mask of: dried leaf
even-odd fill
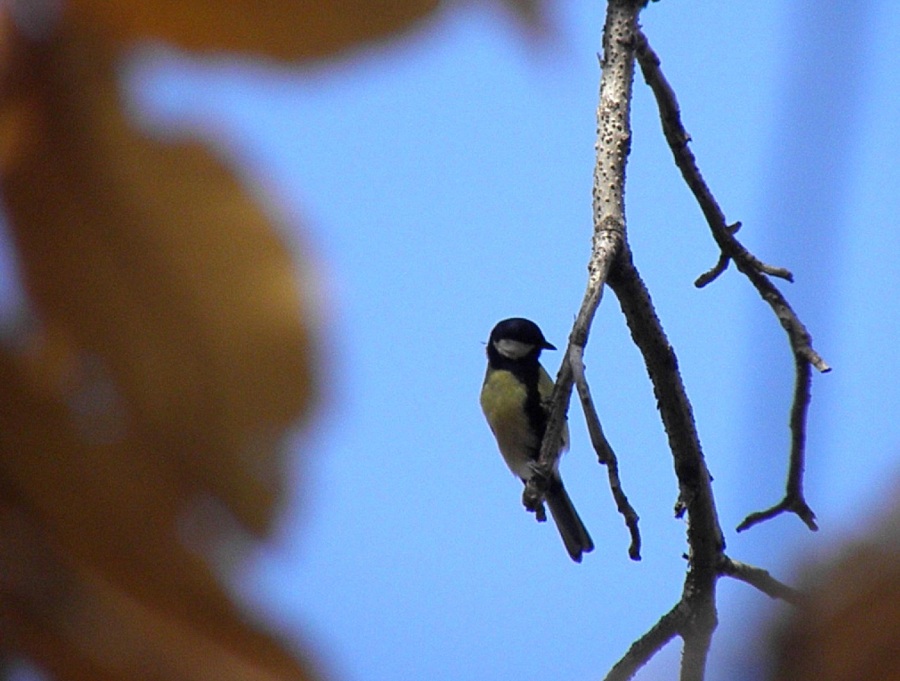
[[[0,505],[0,563],[4,577],[0,584],[3,603],[0,631],[5,643],[29,654],[54,676],[72,681],[112,681],[135,678],[190,681],[275,681],[312,679],[314,675],[286,654],[278,641],[248,630],[236,648],[227,640],[211,638],[113,585],[86,565],[78,565],[52,548],[52,543],[21,511]]]
[[[0,347],[0,501],[24,515],[46,540],[47,569],[68,593],[29,619],[16,611],[22,590],[0,588],[0,626],[19,616],[24,630],[40,633],[28,650],[46,661],[57,654],[72,662],[72,679],[83,655],[91,679],[96,666],[118,679],[134,676],[75,636],[90,636],[80,625],[120,632],[123,645],[142,642],[146,647],[115,655],[161,654],[170,643],[183,659],[199,661],[221,649],[260,675],[305,678],[285,651],[246,623],[220,585],[194,538],[219,549],[218,570],[228,570],[236,557],[226,551],[246,531],[265,533],[281,490],[279,440],[311,406],[314,378],[308,327],[311,314],[298,294],[298,270],[266,214],[226,168],[198,144],[165,145],[137,135],[122,115],[113,71],[113,53],[99,36],[64,31],[52,40],[28,46],[12,100],[17,102],[17,126],[27,131],[3,167],[2,190],[37,325],[13,347]],[[159,658],[168,679],[193,679],[175,658]],[[69,608],[75,597],[84,612]]]
[[[820,565],[811,582],[803,607],[792,613],[775,641],[776,658],[772,678],[777,681],[894,681],[900,677],[900,505],[896,504],[897,494],[892,494],[892,508],[881,522],[873,524],[866,536],[850,545],[841,546],[830,564]]]
[[[329,57],[364,43],[382,39],[411,28],[434,12],[439,4],[438,0],[394,0],[386,3],[361,0],[227,0],[144,0],[133,2],[118,0],[69,0],[70,10],[82,21],[101,28],[122,41],[149,38],[166,40],[188,49],[205,50],[232,50],[258,53],[284,59],[305,59]]]
[[[237,51],[262,54],[282,59],[323,59],[410,31],[437,13],[440,8],[451,3],[447,0],[396,0],[377,3],[361,0],[230,0],[147,0],[136,2],[117,0],[69,0],[70,11],[80,20],[103,29],[123,42],[149,38],[165,40],[191,50]],[[546,0],[501,0],[535,36],[547,29]],[[481,0],[486,4],[497,4],[497,0]]]

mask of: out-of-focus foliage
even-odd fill
[[[394,37],[416,27],[421,21],[431,18],[442,5],[453,4],[454,0],[393,0],[386,1],[356,0],[245,0],[155,0],[145,3],[114,0],[68,0],[75,14],[92,25],[106,28],[109,34],[120,40],[151,37],[171,41],[189,49],[250,51],[286,59],[306,59],[329,58],[346,49],[359,47],[375,40]],[[540,29],[542,25],[541,0],[499,0],[521,19],[524,27]],[[458,5],[472,0],[455,0]]]
[[[843,548],[832,564],[823,567],[810,581],[810,593],[804,605],[790,617],[779,637],[776,669],[773,677],[776,681],[893,681],[900,678],[900,505],[895,504],[891,512],[863,539]]]
[[[190,49],[255,51],[287,59],[323,58],[361,43],[410,29],[414,23],[431,15],[439,4],[438,0],[392,0],[388,2],[365,0],[228,0],[193,0],[188,11],[182,0],[157,0],[145,3],[110,0],[70,0],[71,7],[90,24],[107,27],[111,34],[125,40],[146,37],[163,38]]]
[[[389,3],[250,0],[69,0],[61,14],[40,20],[39,0],[0,5],[0,188],[28,298],[28,314],[0,334],[0,656],[25,656],[60,679],[313,679],[308,663],[239,612],[215,574],[229,569],[248,538],[265,536],[280,496],[281,442],[286,432],[309,416],[317,391],[309,263],[285,247],[261,204],[214,155],[198,143],[166,144],[136,133],[124,113],[114,74],[121,51],[134,39],[151,37],[202,50],[242,50],[274,58],[319,59],[406,31],[436,11],[438,0],[397,0]],[[508,0],[526,19],[538,16],[535,2]],[[204,550],[213,548],[219,559],[213,566]]]
[[[3,353],[3,479],[28,519],[51,539],[61,565],[76,572],[97,570],[130,595],[218,640],[230,634],[240,623],[200,555],[179,538],[178,530],[199,499],[217,499],[243,527],[258,533],[266,530],[279,490],[277,439],[309,406],[313,392],[312,352],[294,264],[257,203],[209,153],[199,145],[162,146],[135,135],[120,114],[111,65],[100,38],[67,30],[24,54],[19,71],[30,77],[21,94],[28,117],[28,140],[8,162],[3,179],[3,194],[28,290],[37,315],[34,326]],[[95,614],[98,645],[110,630],[123,631],[121,607]],[[56,601],[65,615],[84,616],[68,608],[65,590]],[[91,580],[106,599],[114,586]],[[85,631],[64,618],[59,627]],[[37,635],[53,629],[34,622]],[[74,591],[86,588],[75,579]]]

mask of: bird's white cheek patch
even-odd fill
[[[535,346],[531,344],[509,339],[502,339],[495,342],[494,345],[498,352],[504,357],[511,360],[515,360],[520,359],[533,351]]]

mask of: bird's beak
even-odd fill
[[[557,350],[557,348],[553,345],[548,342],[545,341],[543,345],[542,346],[543,349],[552,350]]]

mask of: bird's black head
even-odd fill
[[[528,362],[536,363],[543,349],[557,349],[545,339],[539,327],[533,322],[524,318],[509,318],[498,323],[491,332],[487,349],[488,357],[492,364],[497,366],[509,363]]]

